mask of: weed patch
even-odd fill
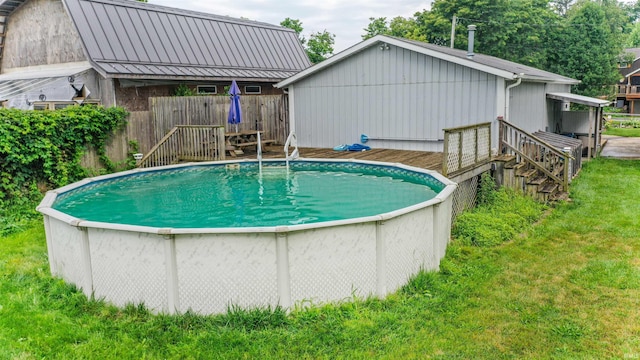
[[[540,217],[546,207],[532,199],[509,189],[503,188],[496,191],[494,183],[490,176],[483,174],[478,194],[478,206],[474,209],[458,216],[455,222],[452,233],[455,239],[467,245],[485,247],[498,245],[513,238],[527,229]]]

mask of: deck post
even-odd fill
[[[504,120],[502,116],[498,116],[497,118],[498,122],[498,153],[499,155],[504,153],[504,146],[503,142],[504,138],[504,126],[503,122]]]
[[[443,155],[443,159],[442,170],[443,168],[442,174],[446,177],[448,173],[449,143],[450,132],[449,131],[445,129],[444,132],[444,138]]]

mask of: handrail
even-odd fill
[[[177,125],[168,132],[142,159],[139,163],[137,167],[146,167],[167,165],[182,161],[213,161],[225,159],[225,141],[224,126],[216,125]]]
[[[457,132],[465,130],[477,128],[490,126],[492,122],[483,122],[485,123],[480,123],[462,126],[451,128],[447,128],[442,130],[446,133],[451,132]]]
[[[499,139],[500,153],[503,154],[509,150],[535,169],[543,173],[567,191],[570,178],[570,160],[576,160],[569,152],[564,152],[559,150],[554,146],[534,135],[527,132],[512,124],[499,118]],[[561,163],[562,168],[557,166]],[[533,157],[538,155],[538,159]],[[562,177],[558,176],[562,173]]]
[[[541,139],[532,134],[531,134],[524,130],[504,120],[499,120],[499,122],[508,126],[522,133],[526,134],[526,136],[547,147],[553,152],[560,156],[565,156],[565,153],[562,152],[558,150],[552,145]],[[568,155],[570,159],[575,159],[572,155]],[[501,142],[504,139],[500,139]]]
[[[153,146],[149,152],[141,159],[139,163],[139,167],[143,167],[141,165],[145,163],[153,154],[155,154],[158,149],[170,139],[173,135],[173,134],[177,132],[179,128],[176,126],[169,131],[157,144]]]
[[[536,168],[544,173],[560,184],[564,184],[564,180],[560,178],[547,169],[540,165],[533,159],[532,159],[527,155],[526,154],[515,147],[510,145],[511,144],[506,144],[507,148],[508,147],[512,150],[522,158],[524,159],[529,163],[535,166]]]
[[[297,138],[295,134],[295,132],[291,131],[287,138],[287,139],[284,145],[285,158],[288,160],[292,159],[293,160],[297,159],[299,156],[299,152],[297,144]],[[294,147],[294,151],[290,154],[289,153],[289,148],[292,143]]]

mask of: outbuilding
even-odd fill
[[[492,147],[497,148],[498,119],[502,118],[528,132],[543,131],[576,135],[573,128],[591,128],[595,145],[601,110],[609,101],[578,96],[571,94],[571,85],[579,84],[578,80],[498,58],[473,52],[473,40],[468,51],[449,48],[412,40],[382,35],[377,35],[274,85],[287,90],[290,106],[290,127],[295,131],[299,146],[331,148],[337,145],[356,143],[366,138],[370,147],[412,150],[443,151],[444,129],[488,122],[492,124]],[[568,121],[567,111],[571,102],[584,104],[594,109],[574,116]]]
[[[28,109],[50,109],[91,102],[107,106],[118,105],[130,111],[148,111],[150,97],[192,94],[226,94],[225,89],[236,79],[244,95],[281,95],[272,85],[310,66],[310,62],[294,30],[266,23],[156,5],[144,2],[121,0],[0,0],[0,100],[5,107]]]

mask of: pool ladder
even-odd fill
[[[289,160],[295,160],[299,158],[299,152],[297,144],[297,139],[294,131],[291,131],[285,143],[284,147],[285,157],[287,169],[289,168]],[[291,146],[295,147],[294,148],[290,155],[289,151],[289,147]]]

